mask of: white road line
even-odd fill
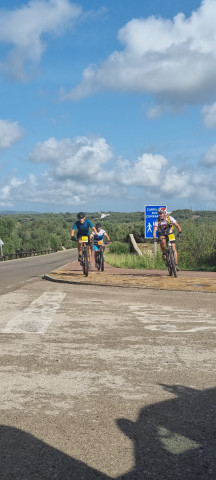
[[[215,316],[204,309],[200,309],[195,311],[185,308],[174,308],[171,306],[155,306],[147,304],[143,304],[142,306],[136,305],[129,306],[130,311],[134,314],[139,321],[143,323],[145,329],[155,331],[159,331],[171,333],[194,333],[208,330],[215,334],[216,332],[216,321]]]
[[[65,293],[57,292],[53,293],[49,292],[45,292],[38,298],[31,303],[29,307],[28,307],[18,314],[13,317],[2,330],[2,333],[25,333],[44,334],[51,322],[56,312],[59,308],[65,296]]]

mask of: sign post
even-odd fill
[[[158,216],[158,209],[161,207],[165,207],[166,209],[166,206],[162,205],[146,205],[145,208],[145,238],[148,239],[153,239],[153,232],[154,222],[157,220]],[[157,254],[157,244],[155,241],[154,246],[154,255],[156,258]]]
[[[2,248],[4,244],[4,243],[0,237],[0,244],[1,256],[3,256],[3,252]]]

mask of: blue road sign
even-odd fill
[[[147,205],[149,206],[145,206],[145,238],[153,238],[153,225],[156,220],[157,220],[158,216],[158,209],[161,207],[166,207],[165,205],[151,206]]]

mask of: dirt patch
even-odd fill
[[[216,292],[216,273],[208,272],[179,272],[178,278],[169,277],[166,271],[155,270],[150,271],[144,270],[119,269],[106,264],[105,265],[105,272],[99,272],[93,269],[89,273],[88,277],[84,276],[78,262],[74,262],[63,267],[65,269],[59,269],[43,276],[45,279],[55,281],[71,283],[90,284],[96,285],[146,288],[167,290],[186,291]]]

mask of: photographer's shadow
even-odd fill
[[[76,460],[40,440],[25,432],[15,428],[2,425],[0,427],[0,449],[1,453],[0,460],[0,476],[1,480],[109,480],[111,478],[92,468],[80,461]]]
[[[135,460],[134,469],[117,479],[138,480],[167,480],[171,479],[194,480],[205,480],[216,479],[216,388],[201,391],[181,386],[171,386],[163,385],[163,388],[175,394],[177,398],[151,405],[141,409],[137,422],[132,422],[126,419],[118,419],[117,424],[123,433],[132,440],[134,447],[134,456]]]

